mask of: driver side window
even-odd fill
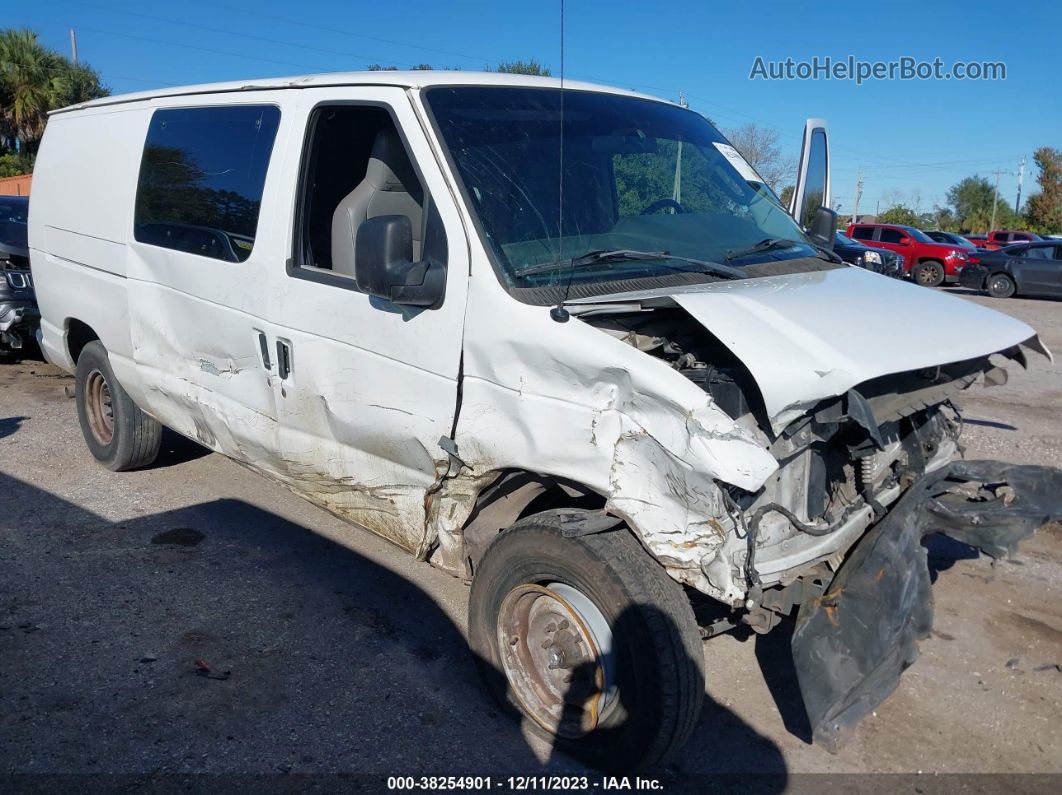
[[[363,221],[381,216],[397,215],[409,218],[412,230],[414,262],[421,258],[427,227],[426,199],[422,185],[391,114],[384,107],[346,104],[317,107],[311,115],[304,152],[291,274],[357,289],[355,274],[355,245],[359,226]],[[442,234],[440,226],[432,234]]]

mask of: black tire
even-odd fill
[[[933,260],[927,260],[916,265],[912,272],[912,279],[917,283],[923,286],[930,287],[937,287],[942,285],[945,280],[945,270],[944,266],[941,262]]]
[[[550,511],[523,519],[501,534],[484,554],[472,583],[469,614],[470,644],[488,689],[512,717],[524,717],[535,732],[552,740],[555,747],[588,764],[608,770],[646,769],[663,763],[683,746],[699,717],[704,697],[703,642],[689,601],[683,590],[625,529],[568,538],[559,530],[559,511]],[[501,659],[503,603],[517,588],[563,582],[588,597],[607,621],[613,646],[610,669],[612,699],[603,702],[595,728],[580,736],[566,736],[550,731],[531,711],[522,708]],[[515,649],[518,642],[510,638],[509,647]],[[509,660],[519,655],[510,649]]]
[[[132,400],[114,376],[106,349],[98,340],[86,344],[77,359],[75,395],[79,420],[87,446],[95,458],[112,471],[124,471],[148,466],[156,459],[160,448],[162,426],[153,418],[143,412]]]
[[[991,297],[998,298],[1009,298],[1016,294],[1016,285],[1013,279],[1009,275],[1002,273],[997,273],[989,276],[986,281],[986,290]]]

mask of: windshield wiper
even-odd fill
[[[768,238],[750,247],[744,249],[728,251],[726,255],[723,259],[724,263],[747,256],[780,248],[786,248],[803,245],[801,242],[787,239]]]
[[[662,259],[678,260],[696,266],[698,270],[673,268],[683,272],[698,272],[733,279],[745,277],[741,270],[719,263],[675,255],[667,251],[641,251],[626,249],[617,250],[596,250],[571,259],[527,266],[514,270],[514,275],[522,276],[613,261],[657,260]]]
[[[516,276],[529,275],[567,268],[572,268],[612,261],[623,261],[646,260],[667,258],[669,254],[665,251],[641,251],[625,249],[617,250],[596,250],[588,252],[578,257],[546,263],[531,265],[513,270]]]

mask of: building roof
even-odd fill
[[[429,70],[409,71],[378,71],[342,72],[297,76],[278,77],[173,87],[104,97],[53,111],[58,114],[80,109],[150,100],[158,98],[220,93],[262,90],[293,89],[357,85],[393,86],[418,89],[441,85],[472,85],[493,86],[498,85],[552,88],[563,87],[567,90],[591,91],[639,97],[659,101],[668,101],[630,90],[593,83],[527,75],[489,72]]]

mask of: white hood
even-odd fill
[[[1024,344],[1050,356],[1030,326],[1005,314],[941,292],[871,273],[853,266],[826,271],[713,283],[685,289],[624,294],[624,300],[667,295],[707,328],[748,367],[761,390],[773,428],[779,430],[820,399],[841,395],[856,385],[879,376],[975,358]]]

